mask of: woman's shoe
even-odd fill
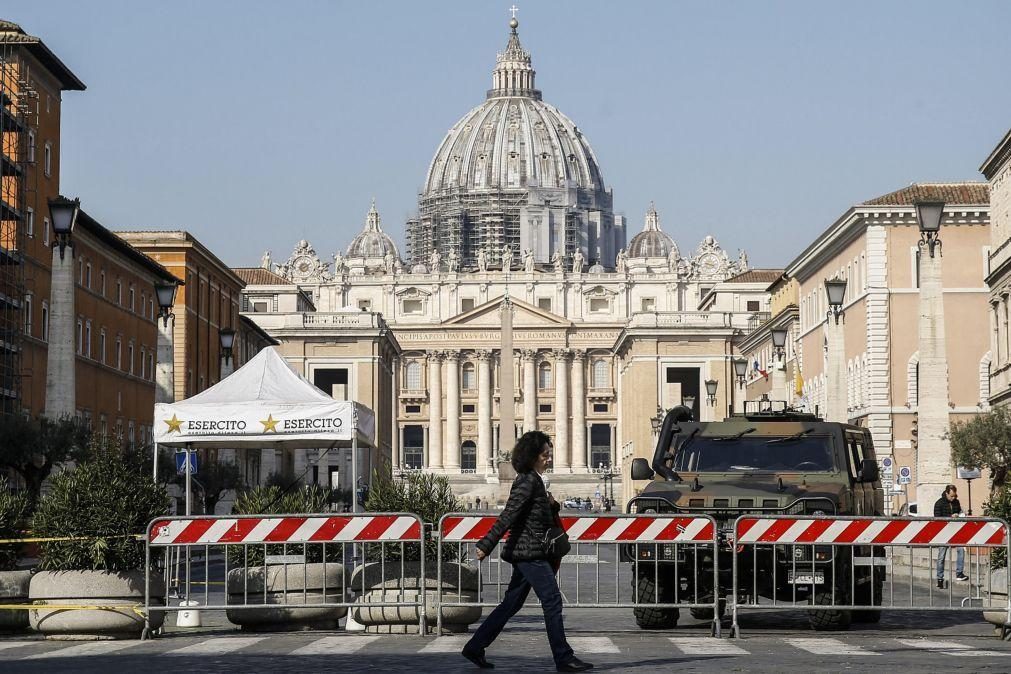
[[[574,657],[574,658],[566,663],[557,666],[556,669],[560,672],[583,672],[592,669],[594,665],[580,660]]]
[[[486,660],[483,652],[478,652],[468,651],[466,648],[461,651],[461,654],[479,668],[486,669],[490,669],[494,668],[494,665]],[[568,671],[583,671],[581,670],[565,670]]]

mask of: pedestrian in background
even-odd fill
[[[552,444],[549,437],[541,431],[530,431],[521,436],[514,447],[511,462],[517,473],[506,505],[487,535],[476,544],[478,561],[487,557],[508,530],[509,535],[500,557],[513,565],[512,576],[502,600],[478,629],[463,649],[462,655],[481,668],[494,668],[485,658],[485,651],[499,635],[509,619],[520,610],[532,588],[542,604],[547,634],[557,672],[578,672],[590,669],[594,666],[576,658],[565,637],[561,595],[554,575],[561,560],[549,557],[545,540],[550,531],[558,526],[558,504],[547,490],[541,476],[550,464]]]
[[[962,512],[955,485],[949,484],[945,488],[941,496],[934,506],[934,517],[947,518],[961,516]],[[938,589],[944,589],[944,568],[948,547],[941,547],[939,551],[936,566],[937,585]],[[956,572],[955,579],[959,581],[968,581],[969,577],[964,573],[965,552],[963,547],[956,547]]]

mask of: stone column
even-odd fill
[[[774,355],[774,362],[773,371],[771,374],[771,399],[777,401],[785,401],[789,406],[790,400],[787,391],[787,385],[785,367],[785,362],[786,358],[785,353],[781,356]]]
[[[918,448],[916,454],[916,497],[919,503],[928,504],[938,499],[944,486],[951,481],[950,444],[944,437],[949,421],[949,396],[941,268],[942,258],[939,251],[933,259],[925,247],[921,247],[920,259],[919,324],[919,338],[918,431]]]
[[[537,402],[536,395],[537,388],[536,373],[536,363],[537,349],[524,349],[521,353],[523,368],[523,429],[525,433],[536,429]]]
[[[825,417],[826,421],[848,423],[847,398],[847,383],[845,362],[844,317],[840,316],[838,322],[831,314],[826,318],[827,357],[825,379],[826,377],[826,404]]]
[[[570,473],[570,458],[571,452],[568,429],[569,417],[568,363],[569,353],[568,349],[554,349],[553,354],[555,360],[554,375],[555,397],[555,427],[553,468],[555,473]]]
[[[393,358],[392,363],[390,414],[391,422],[391,466],[393,470],[399,470],[401,466],[400,448],[401,444],[400,431],[398,418],[399,414],[399,391],[401,378],[399,358]]]
[[[487,474],[489,470],[489,461],[491,457],[492,443],[492,388],[490,364],[492,353],[487,350],[480,350],[475,353],[478,361],[478,386],[479,390],[478,405],[478,429],[477,470],[478,474]]]
[[[586,352],[582,350],[574,350],[572,356],[572,419],[571,464],[573,472],[585,472],[587,466],[586,425],[586,418],[585,414],[586,406],[585,374]]]
[[[456,472],[460,470],[460,394],[459,363],[460,355],[458,351],[447,351],[445,355],[446,381],[446,435],[445,450],[443,454],[443,464],[446,469]]]
[[[434,469],[441,469],[443,465],[442,460],[442,453],[444,449],[442,430],[442,383],[441,362],[443,355],[439,350],[428,353],[429,407],[430,416],[429,427],[429,442],[427,446],[426,467]]]
[[[155,385],[156,403],[169,403],[174,402],[174,355],[173,336],[175,317],[170,314],[167,324],[160,318],[157,319],[158,334],[157,343]]]
[[[68,245],[62,256],[58,244],[52,249],[52,267],[50,296],[46,383],[45,415],[50,418],[73,417],[76,413],[76,355],[75,330],[76,322],[74,272],[75,266],[73,245]]]

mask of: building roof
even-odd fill
[[[161,264],[142,252],[114,233],[106,228],[82,209],[78,214],[75,224],[75,228],[80,227],[105,244],[120,254],[152,272],[159,279],[184,285],[184,281],[179,279]]]
[[[291,282],[270,270],[259,267],[246,267],[242,268],[232,268],[232,271],[247,285],[291,285]]]
[[[133,246],[149,251],[153,254],[160,252],[158,248],[168,250],[174,248],[192,248],[202,255],[215,266],[225,276],[232,276],[231,280],[237,284],[242,285],[242,280],[234,274],[234,271],[190,233],[185,230],[150,230],[130,229],[115,232]]]
[[[762,283],[769,284],[774,282],[780,278],[783,273],[783,269],[751,269],[727,279],[724,283]]]
[[[864,202],[860,205],[869,206],[886,205],[911,206],[920,201],[942,201],[948,204],[985,205],[989,204],[989,189],[987,184],[982,182],[967,181],[965,182],[939,183],[914,183],[906,187]]]
[[[7,45],[21,45],[53,75],[60,82],[62,90],[74,90],[81,91],[85,90],[86,86],[45,44],[40,38],[27,34],[18,24],[4,20],[0,20],[0,44]]]
[[[1003,164],[1011,158],[1011,128],[1008,131],[980,167],[980,171],[989,180],[993,179],[997,172]]]

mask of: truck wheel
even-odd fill
[[[813,610],[808,611],[810,625],[816,631],[825,631],[846,630],[850,627],[852,616],[850,611],[833,609]],[[813,603],[817,605],[831,605],[833,596],[831,590],[820,590],[815,594]],[[836,596],[843,603],[849,602],[837,591]]]
[[[670,629],[676,626],[679,616],[679,609],[655,608],[645,606],[633,609],[637,625],[642,629]],[[637,582],[636,591],[637,602],[656,602],[657,593],[659,589],[659,601],[663,601],[665,597],[664,587],[655,585],[653,575],[640,575]]]
[[[867,605],[880,606],[882,603],[882,596],[884,580],[883,573],[875,573],[873,583],[873,601],[872,603],[869,589],[863,592],[858,591],[858,596],[857,605]],[[869,624],[875,624],[880,622],[882,613],[881,610],[868,609],[870,610],[857,610],[852,612],[852,618],[853,622]]]
[[[706,621],[710,621],[714,619],[713,608],[692,608],[690,611],[692,617],[697,620]],[[719,606],[719,616],[722,620],[725,614],[726,602],[721,599]]]

